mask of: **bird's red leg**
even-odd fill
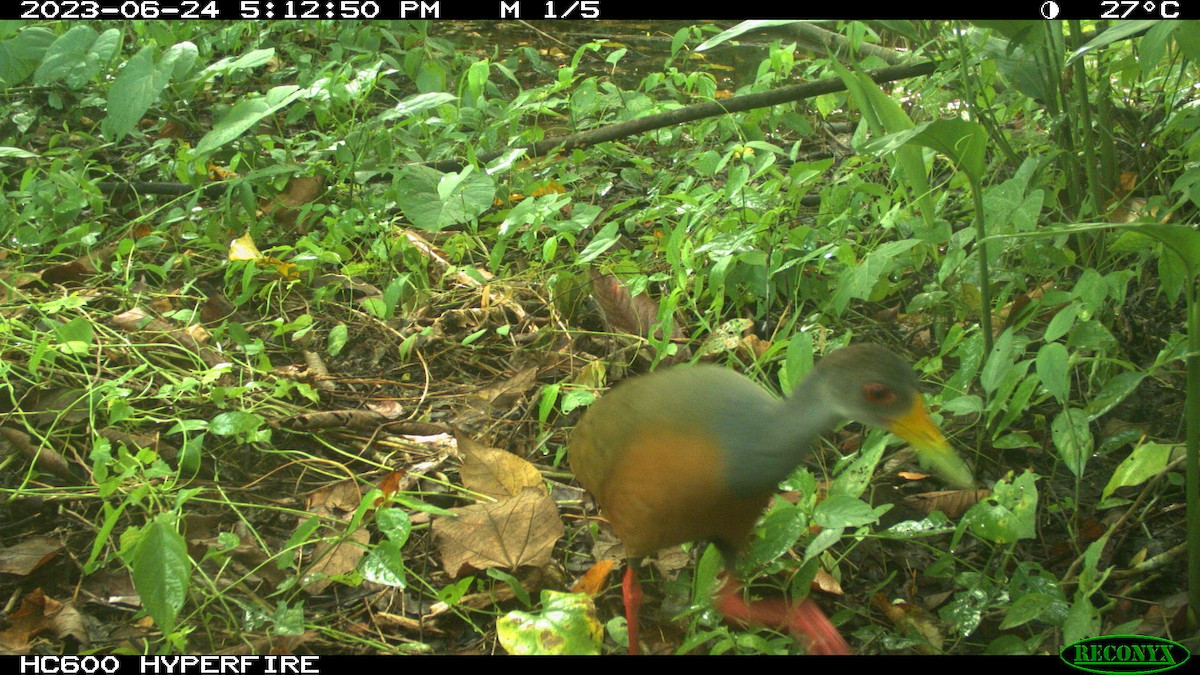
[[[716,608],[728,619],[740,625],[759,625],[778,630],[786,630],[798,641],[806,645],[810,654],[831,655],[847,655],[851,653],[848,644],[818,606],[809,597],[795,605],[789,605],[785,599],[773,598],[747,602],[744,597],[741,584],[730,575],[716,595]]]
[[[639,655],[639,614],[643,596],[641,585],[638,576],[638,569],[640,565],[640,558],[632,558],[627,561],[627,568],[623,582],[623,597],[625,608],[627,624],[628,651],[629,655]]]

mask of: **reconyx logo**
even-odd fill
[[[1171,670],[1184,664],[1191,657],[1186,648],[1175,642],[1161,638],[1129,635],[1099,637],[1082,640],[1065,647],[1060,654],[1064,662],[1080,670],[1107,675],[1147,674]]]

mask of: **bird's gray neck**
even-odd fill
[[[833,406],[817,371],[800,384],[789,398],[775,403],[771,410],[758,421],[762,426],[725,440],[738,450],[728,455],[738,459],[727,469],[731,489],[736,496],[744,497],[771,491],[795,469],[810,451],[817,437],[831,429],[843,417]]]

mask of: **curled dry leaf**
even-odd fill
[[[60,639],[70,637],[76,642],[75,648],[88,646],[90,642],[88,634],[83,625],[82,617],[72,603],[61,603],[44,595],[41,589],[35,589],[24,597],[19,608],[8,616],[8,627],[0,633],[0,654],[12,654],[17,655],[29,653],[32,639],[41,633],[48,632]]]
[[[991,490],[985,489],[981,490],[953,490],[929,492],[913,495],[905,498],[905,502],[913,508],[928,514],[935,510],[941,511],[951,518],[956,518],[962,515],[969,508],[991,494]]]
[[[587,571],[572,587],[571,592],[576,593],[585,593],[594,596],[607,587],[607,580],[615,564],[613,560],[600,560]]]

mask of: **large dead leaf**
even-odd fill
[[[62,547],[62,543],[59,539],[49,536],[34,536],[11,547],[0,548],[0,573],[4,573],[25,576],[55,557]]]
[[[8,617],[8,627],[0,633],[0,654],[19,655],[29,653],[32,639],[40,633],[49,632],[59,639],[69,637],[76,641],[75,649],[88,646],[90,642],[89,637],[84,627],[81,615],[71,602],[61,603],[44,595],[41,589],[35,589],[24,597],[20,607]]]
[[[545,483],[539,471],[531,463],[504,450],[484,446],[466,436],[459,434],[456,438],[459,450],[465,458],[460,473],[464,487],[475,492],[499,499],[518,496],[526,488],[536,488],[545,493]]]
[[[565,532],[554,502],[542,488],[526,488],[517,496],[497,503],[474,505],[453,510],[457,518],[442,517],[434,521],[432,528],[440,550],[444,567],[450,576],[458,576],[464,565],[479,570],[496,567],[512,570],[524,565],[541,566],[550,563],[555,543]]]
[[[314,562],[308,570],[306,588],[311,593],[319,593],[332,582],[328,577],[346,574],[355,571],[361,558],[366,552],[370,537],[368,532],[361,527],[353,531],[345,533],[338,539],[317,546],[312,556]],[[313,514],[348,522],[356,511],[363,495],[357,481],[345,480],[317,491],[309,496],[307,510]]]

